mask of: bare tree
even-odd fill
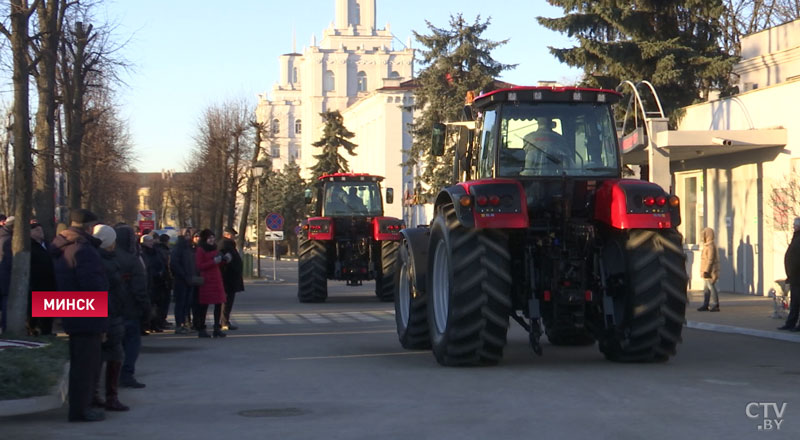
[[[800,18],[800,0],[723,0],[724,9],[721,19],[722,33],[721,45],[728,54],[739,55],[741,50],[740,43],[742,37]]]
[[[30,184],[32,177],[31,136],[29,122],[30,115],[29,100],[29,78],[32,67],[37,62],[31,60],[28,50],[30,42],[29,31],[29,18],[35,12],[34,8],[28,6],[27,0],[10,0],[10,10],[11,32],[0,23],[0,30],[11,42],[13,58],[13,82],[14,86],[13,125],[14,176],[13,189],[15,202],[14,215],[16,219],[12,241],[13,262],[8,301],[8,318],[7,331],[11,334],[24,334],[25,329],[30,271],[30,224],[32,201],[32,189]]]
[[[776,184],[769,195],[769,203],[773,209],[773,229],[776,231],[782,231],[786,232],[786,243],[788,244],[791,239],[792,233],[792,225],[793,219],[800,216],[800,180],[796,171],[785,176],[781,179],[775,180]]]
[[[237,240],[237,248],[243,249],[245,240],[247,236],[247,228],[250,223],[250,211],[255,181],[256,177],[249,173],[243,198],[242,214],[240,219]],[[250,168],[259,165],[266,167],[267,169],[271,169],[270,159],[266,156],[266,163],[262,164],[259,161],[263,149],[262,145],[264,134],[267,134],[267,123],[251,120],[249,123],[254,132],[253,152],[250,162]]]
[[[33,52],[39,59],[37,67],[33,72],[36,82],[38,98],[38,105],[35,119],[36,123],[34,132],[36,148],[34,206],[37,219],[43,226],[46,236],[51,237],[55,234],[55,147],[56,73],[58,58],[58,48],[61,36],[65,12],[69,4],[66,0],[39,0],[36,6],[39,36],[32,44]]]

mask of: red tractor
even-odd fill
[[[440,190],[434,202],[434,218],[429,226],[405,229],[399,251],[395,300],[397,331],[402,346],[412,349],[430,348],[441,365],[495,364],[502,358],[510,317],[527,330],[533,351],[541,355],[540,337],[545,334],[553,345],[585,345],[597,343],[608,360],[634,362],[663,361],[676,352],[684,323],[687,281],[681,234],[675,229],[680,223],[679,200],[654,183],[622,178],[622,164],[611,106],[622,97],[615,91],[568,87],[520,87],[493,91],[476,98],[464,114],[478,113],[477,120],[434,126],[432,153],[441,156],[446,143],[454,150],[453,185]]]
[[[312,217],[302,222],[302,231],[299,237],[298,298],[300,302],[324,302],[327,297],[327,279],[344,280],[349,285],[360,285],[365,280],[376,280],[376,296],[382,301],[393,301],[397,250],[403,225],[400,219],[383,216],[383,204],[380,183],[384,177],[363,174],[339,173],[319,177],[314,190],[306,189],[306,203],[314,203],[316,217]],[[393,188],[386,188],[386,203],[393,203]]]

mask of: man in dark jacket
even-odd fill
[[[226,301],[223,305],[222,316],[221,320],[222,330],[237,330],[238,327],[230,323],[231,312],[235,299],[236,293],[244,291],[243,276],[243,265],[241,257],[236,248],[235,240],[237,233],[235,229],[228,227],[223,233],[223,239],[220,248],[220,252],[223,257],[223,263],[220,268],[222,273],[223,283],[226,294]]]
[[[43,226],[34,220],[30,225],[31,246],[30,269],[31,276],[28,289],[32,292],[37,291],[57,291],[58,289],[55,277],[53,262],[50,251],[50,247],[45,239]],[[31,298],[29,298],[28,305],[28,333],[35,336],[52,334],[52,326],[53,318],[47,317],[39,317],[35,318],[31,317]]]
[[[138,388],[144,388],[145,384],[138,382],[135,377],[135,365],[138,358],[141,346],[141,323],[143,319],[149,316],[151,307],[147,289],[147,281],[144,265],[137,253],[136,235],[132,227],[125,224],[117,224],[115,228],[117,245],[115,251],[125,285],[124,309],[123,311],[125,330],[122,343],[125,354],[120,381],[121,387]]]
[[[12,244],[14,216],[4,219],[4,223],[0,228],[0,308],[2,312],[0,315],[0,329],[4,332],[6,327],[7,311],[7,302],[10,286],[12,266]]]
[[[163,293],[162,283],[164,278],[166,267],[159,252],[155,247],[155,240],[153,236],[148,234],[141,237],[141,255],[146,268],[147,282],[147,288],[150,299],[152,312],[149,321],[145,323],[145,330],[149,330],[155,332],[161,332],[164,330],[159,319],[160,312],[158,308],[163,301],[161,297]]]
[[[156,318],[160,327],[166,329],[172,328],[172,324],[167,321],[167,317],[172,298],[171,294],[173,287],[173,277],[170,270],[170,249],[168,244],[170,237],[166,234],[160,234],[156,240],[154,246],[159,255],[161,262],[165,268],[161,277],[156,285],[157,295],[159,299],[158,308],[158,315]]]
[[[195,287],[194,282],[197,276],[195,253],[191,243],[193,232],[192,228],[185,228],[182,233],[178,238],[176,244],[171,251],[170,260],[170,267],[174,282],[173,286],[173,290],[175,301],[174,311],[175,317],[175,334],[185,334],[189,332],[187,324],[187,318],[189,314],[192,292]]]
[[[796,332],[800,331],[800,325],[798,325],[798,319],[800,316],[800,217],[796,217],[793,222],[793,227],[794,231],[792,239],[786,252],[784,260],[786,273],[791,293],[790,312],[784,325],[778,329],[783,330],[788,330]]]
[[[54,257],[54,266],[57,283],[60,291],[100,291],[107,292],[109,287],[102,261],[97,248],[101,241],[91,236],[91,231],[97,220],[96,214],[84,209],[73,209],[70,213],[71,227],[57,235],[52,244],[51,252]],[[69,397],[69,421],[99,421],[105,418],[103,412],[91,408],[94,387],[99,377],[101,362],[101,346],[104,333],[107,327],[107,318],[65,318],[62,321],[65,332],[69,334],[70,356]]]

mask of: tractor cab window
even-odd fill
[[[323,216],[342,216],[346,215],[365,216],[381,215],[381,198],[379,188],[376,183],[368,182],[329,182],[325,187]]]
[[[496,118],[496,110],[489,110],[484,115],[483,130],[480,139],[480,156],[478,172],[478,178],[493,178],[494,161],[496,144],[496,130],[495,126]]]
[[[564,174],[578,176],[615,176],[619,173],[616,137],[610,112],[607,106],[590,104],[533,103],[527,104],[507,105],[503,107],[500,131],[498,176],[510,177],[527,176],[560,176]]]

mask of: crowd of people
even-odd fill
[[[105,418],[103,410],[114,411],[130,410],[119,399],[119,387],[145,388],[135,377],[142,335],[174,328],[174,334],[187,334],[196,331],[199,338],[223,338],[228,330],[238,329],[230,320],[236,294],[244,290],[242,260],[235,243],[236,231],[227,227],[219,246],[213,231],[184,228],[171,248],[169,235],[137,230],[122,222],[113,226],[102,224],[94,213],[84,209],[70,210],[70,225],[60,224],[52,242],[46,239],[43,226],[31,220],[31,264],[30,291],[108,291],[108,315],[104,318],[60,318],[62,328],[69,336],[70,358],[68,420],[73,421],[99,421]],[[14,232],[15,217],[0,216],[0,290],[2,310],[0,329],[5,330],[12,261],[11,242]],[[32,317],[29,297],[27,328],[30,335],[49,335],[54,333],[54,318]],[[206,328],[206,314],[210,305],[214,305],[214,326],[210,335]],[[175,323],[167,321],[173,296]],[[104,363],[105,367],[104,387],[105,397],[101,397],[101,375]]]

